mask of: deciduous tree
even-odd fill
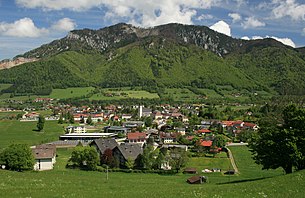
[[[280,167],[283,168],[286,173],[291,173],[293,170],[293,168],[300,170],[305,168],[305,133],[305,109],[298,108],[294,105],[288,105],[283,111],[283,123],[280,125],[276,124],[276,121],[272,121],[268,123],[264,122],[260,125],[260,129],[256,136],[253,137],[249,145],[254,156],[255,162],[263,165],[263,169],[275,169]]]
[[[41,115],[39,115],[37,125],[37,129],[38,131],[42,131],[44,127],[45,122],[45,118]]]
[[[9,148],[4,149],[2,153],[0,155],[0,162],[4,165],[5,165],[7,169],[12,170],[19,171],[28,170],[32,170],[35,162],[34,155],[33,157],[32,151],[28,145],[24,144],[13,144],[8,147]]]

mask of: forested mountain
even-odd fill
[[[246,89],[250,91],[263,90],[271,92],[275,91],[281,94],[305,94],[305,62],[304,49],[294,49],[272,39],[267,39],[251,41],[246,41],[232,38],[214,31],[204,26],[199,26],[175,24],[169,24],[146,29],[136,27],[126,24],[119,24],[98,30],[72,30],[65,38],[51,42],[17,57],[31,58],[37,61],[7,69],[0,70],[0,83],[13,83],[12,87],[3,91],[8,92],[35,93],[40,94],[49,92],[54,88],[60,88],[80,86],[94,86],[109,87],[132,86],[159,87],[173,87],[194,86],[202,88],[213,88],[222,85],[227,85],[239,90]]]

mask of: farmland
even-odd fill
[[[15,121],[7,120],[2,120],[4,121],[0,121],[0,129],[1,127],[0,136],[1,134],[0,143],[0,149],[4,148],[8,146],[13,143],[25,143],[31,145],[38,144],[42,142],[47,142],[51,141],[58,140],[59,135],[63,133],[63,129],[59,124],[58,126],[57,121],[47,121],[45,124],[45,128],[43,132],[39,132],[35,131],[37,122],[22,122],[14,120]]]
[[[28,94],[23,96],[13,96],[9,93],[4,93],[0,94],[0,102],[9,99],[20,101],[34,100],[36,98],[41,97],[45,98],[64,99],[73,98],[94,100],[107,101],[115,100],[134,99],[158,99],[160,98],[168,100],[184,102],[213,101],[215,100],[220,101],[227,100],[233,102],[246,102],[250,100],[250,98],[255,96],[258,99],[269,99],[272,95],[268,93],[263,91],[259,91],[255,94],[245,90],[241,91],[238,91],[228,87],[223,87],[219,86],[217,93],[214,89],[202,89],[196,88],[196,92],[191,91],[192,89],[187,87],[183,88],[165,88],[163,92],[157,93],[151,93],[142,89],[141,87],[136,87],[106,88],[82,87],[75,87],[63,89],[53,89],[50,95],[45,95],[41,96]],[[0,84],[0,90],[8,87],[8,84]]]
[[[59,89],[53,89],[50,95],[48,96],[51,98],[61,99],[70,98],[79,97],[83,97],[90,93],[90,92],[95,89],[92,87],[73,87],[75,88]]]
[[[14,172],[1,170],[0,197],[39,197],[43,194],[46,197],[119,197],[186,197],[188,196],[201,197],[299,197],[304,193],[305,185],[303,181],[305,177],[305,171],[298,172],[288,175],[284,175],[276,171],[272,178],[255,178],[255,175],[261,175],[261,170],[257,165],[253,165],[252,168],[255,174],[249,172],[245,166],[253,162],[250,158],[250,154],[246,147],[230,147],[236,159],[247,160],[248,162],[238,164],[241,174],[236,176],[225,176],[220,173],[216,173],[204,174],[209,178],[209,183],[201,185],[189,185],[184,181],[192,175],[185,174],[167,175],[136,173],[128,173],[110,172],[108,181],[106,178],[106,173],[102,172],[85,171],[65,169],[64,166],[72,149],[58,149],[58,156],[57,163],[53,171],[37,172]]]

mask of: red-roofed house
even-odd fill
[[[213,141],[209,140],[208,141],[204,140],[201,140],[200,142],[200,146],[207,147],[211,147],[213,143]]]
[[[223,121],[221,122],[223,127],[223,128],[228,127],[234,126],[233,125],[235,121]]]
[[[146,142],[147,137],[146,133],[138,132],[134,132],[132,133],[127,133],[127,141],[130,143],[142,143]]]
[[[209,133],[213,132],[208,129],[201,129],[197,131],[197,133],[202,134],[211,134]]]

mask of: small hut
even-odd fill
[[[207,178],[204,176],[193,176],[188,179],[187,180],[188,183],[191,184],[201,184],[207,182]]]
[[[197,169],[195,168],[185,168],[184,172],[183,173],[193,174],[197,174]]]

